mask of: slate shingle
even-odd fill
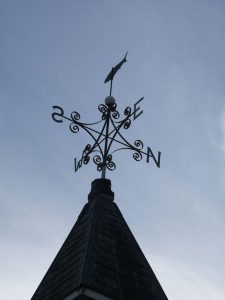
[[[30,300],[62,300],[68,295],[82,287],[84,287],[115,300],[166,300],[167,298],[150,266],[142,252],[116,204],[113,201],[114,195],[111,189],[111,184],[109,180],[105,179],[96,179],[92,184],[92,189],[89,195],[89,201],[84,207],[71,231],[33,296]]]

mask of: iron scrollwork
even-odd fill
[[[129,143],[122,135],[120,131],[122,129],[128,129],[131,125],[133,116],[133,121],[141,115],[143,111],[140,111],[139,103],[143,100],[143,97],[135,103],[132,111],[132,107],[126,107],[123,113],[124,117],[121,119],[120,113],[118,112],[116,103],[102,104],[98,105],[98,109],[101,114],[101,119],[94,123],[84,123],[80,121],[81,117],[78,112],[74,111],[70,114],[70,118],[65,116],[62,108],[58,106],[53,106],[54,111],[52,115],[53,120],[58,123],[62,123],[64,119],[70,121],[69,129],[73,133],[78,133],[82,129],[86,131],[91,136],[93,143],[85,146],[80,160],[75,159],[75,172],[79,170],[83,165],[87,165],[90,161],[92,155],[92,160],[97,167],[97,171],[102,172],[102,178],[105,178],[106,170],[113,171],[116,169],[116,165],[113,159],[113,154],[121,150],[133,150],[133,158],[137,161],[143,160],[143,155],[146,155],[146,160],[148,163],[151,157],[159,168],[160,166],[160,162],[161,152],[158,151],[158,158],[155,157],[150,147],[147,147],[147,152],[143,152],[144,144],[140,139],[135,140],[133,144]],[[93,125],[102,124],[102,126],[100,130],[93,129]],[[119,148],[111,149],[115,144],[119,145]]]

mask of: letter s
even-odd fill
[[[61,112],[56,112],[52,113],[52,117],[54,121],[60,123],[64,121],[61,119],[57,119],[56,116],[63,117],[64,115],[64,111],[61,107],[57,106],[53,106],[53,109],[57,109]]]

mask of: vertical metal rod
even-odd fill
[[[110,86],[110,97],[112,93],[112,85],[113,79],[111,79]]]
[[[106,127],[105,142],[104,150],[103,163],[102,174],[102,178],[105,179],[106,177],[106,164],[108,152],[108,140],[109,130],[109,126],[110,112],[111,114],[109,107],[107,109],[106,123]]]
[[[102,177],[100,178],[105,179],[106,172],[106,168],[107,167],[103,166],[102,171]]]

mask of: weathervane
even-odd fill
[[[74,110],[69,117],[64,116],[64,110],[59,106],[53,106],[54,111],[52,115],[53,120],[58,123],[62,123],[64,119],[70,121],[70,131],[77,134],[81,128],[87,132],[93,138],[93,143],[85,146],[80,159],[75,158],[74,163],[75,173],[84,165],[88,164],[93,154],[92,160],[97,166],[97,170],[102,172],[102,178],[105,178],[107,169],[111,171],[115,170],[116,166],[115,162],[113,160],[113,154],[120,150],[133,150],[133,158],[137,161],[142,160],[144,154],[146,157],[146,162],[149,162],[151,157],[158,168],[160,165],[161,151],[158,151],[157,159],[148,145],[145,153],[144,149],[144,145],[142,141],[138,139],[131,143],[130,143],[124,138],[120,132],[121,129],[128,129],[132,123],[131,119],[136,120],[143,112],[138,104],[145,98],[141,98],[133,105],[133,111],[131,107],[126,107],[123,113],[123,118],[121,119],[118,111],[116,110],[117,106],[115,99],[112,95],[112,84],[114,76],[116,73],[126,61],[127,52],[124,58],[114,67],[112,69],[104,81],[106,83],[110,80],[110,96],[105,98],[105,104],[101,104],[97,107],[101,114],[101,120],[93,123],[86,123],[80,122],[80,114]],[[94,125],[102,127],[98,130],[92,128]],[[112,148],[115,144],[120,147],[116,148]]]

